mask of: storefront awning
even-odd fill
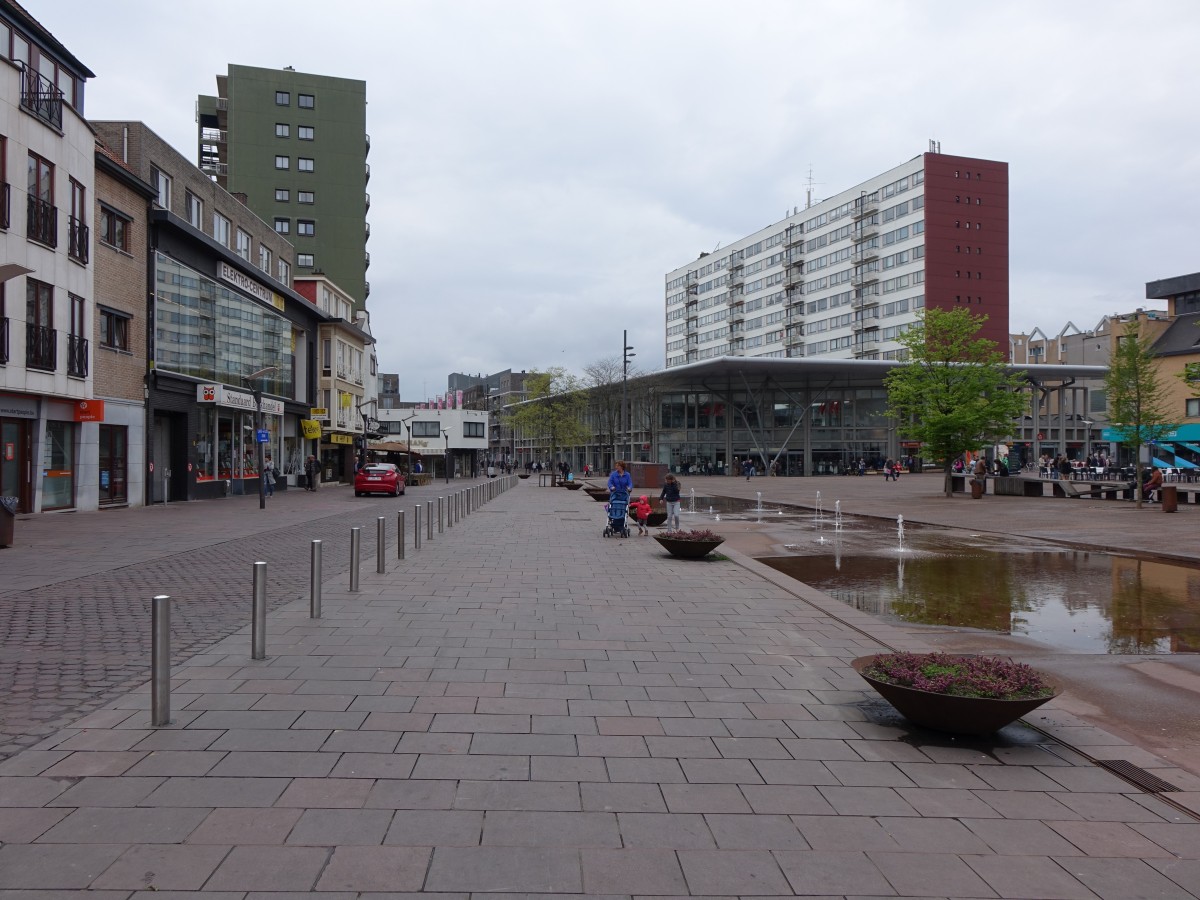
[[[402,453],[409,453],[413,456],[419,457],[425,455],[420,451],[414,450],[410,450],[407,443],[398,441],[369,441],[368,445],[368,449],[372,451]]]

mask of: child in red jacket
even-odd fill
[[[648,518],[651,512],[651,507],[647,496],[643,495],[629,505],[630,511],[636,519],[639,531],[639,536],[646,536],[648,533]]]

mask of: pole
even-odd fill
[[[257,448],[257,463],[259,478],[259,510],[265,509],[265,484],[264,461],[264,444],[259,439],[259,434],[263,429],[262,404],[262,392],[260,388],[256,388],[254,392],[256,411],[255,417],[256,425],[255,439]]]
[[[437,515],[438,527],[437,525],[438,534],[444,534],[444,497],[437,497]]]
[[[426,504],[426,540],[433,541],[433,501],[429,500]]]
[[[416,504],[414,512],[414,549],[418,551],[421,547],[421,516],[422,508],[420,504]]]
[[[170,680],[171,676],[170,655],[170,598],[167,594],[153,597],[152,606],[152,699],[152,726],[164,726],[170,724]]]
[[[263,561],[254,562],[253,577],[252,639],[252,659],[261,660],[266,658],[265,648],[266,638],[265,632],[266,624],[266,571],[267,563]]]
[[[351,532],[351,554],[350,577],[350,584],[349,588],[350,592],[359,592],[360,558],[361,536],[361,527],[352,527]]]
[[[405,559],[405,514],[403,510],[397,510],[397,533],[398,537],[397,544],[397,559],[401,560]]]
[[[377,519],[377,574],[386,574],[386,558],[385,554],[386,538],[386,532],[385,517],[379,516]]]
[[[321,609],[322,597],[321,593],[322,571],[322,540],[311,540],[310,565],[310,618],[321,619]]]
[[[443,434],[445,439],[445,455],[444,459],[445,467],[445,483],[449,485],[450,479],[450,466],[451,462],[449,452],[448,431],[443,430]]]

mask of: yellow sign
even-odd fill
[[[346,434],[331,433],[328,438],[330,443],[339,444],[351,445],[355,442],[353,436]]]
[[[301,420],[300,422],[302,437],[307,440],[310,439],[319,439],[321,436],[321,426],[320,422],[312,420]]]
[[[329,417],[328,410],[327,408],[310,408],[310,419],[317,421],[328,421]]]

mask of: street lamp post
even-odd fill
[[[628,345],[627,330],[623,330],[623,369],[622,392],[622,429],[628,428],[629,452],[628,463],[633,464],[633,454],[632,410],[628,408],[627,391],[627,380],[630,357],[635,356],[632,346]]]
[[[449,485],[450,479],[450,467],[449,444],[449,431],[443,428],[442,433],[445,440],[445,455],[444,459],[445,479],[445,483]]]
[[[406,455],[408,460],[409,474],[412,472],[412,460],[411,437],[411,426],[409,423],[416,418],[416,413],[400,420],[400,424],[406,429],[408,436],[406,445],[407,449]]]
[[[257,448],[257,466],[259,477],[259,509],[265,509],[264,443],[260,438],[263,427],[262,404],[262,392],[261,385],[251,383],[267,373],[277,371],[278,367],[274,366],[268,366],[243,377],[243,383],[251,386],[255,405],[255,440]]]

